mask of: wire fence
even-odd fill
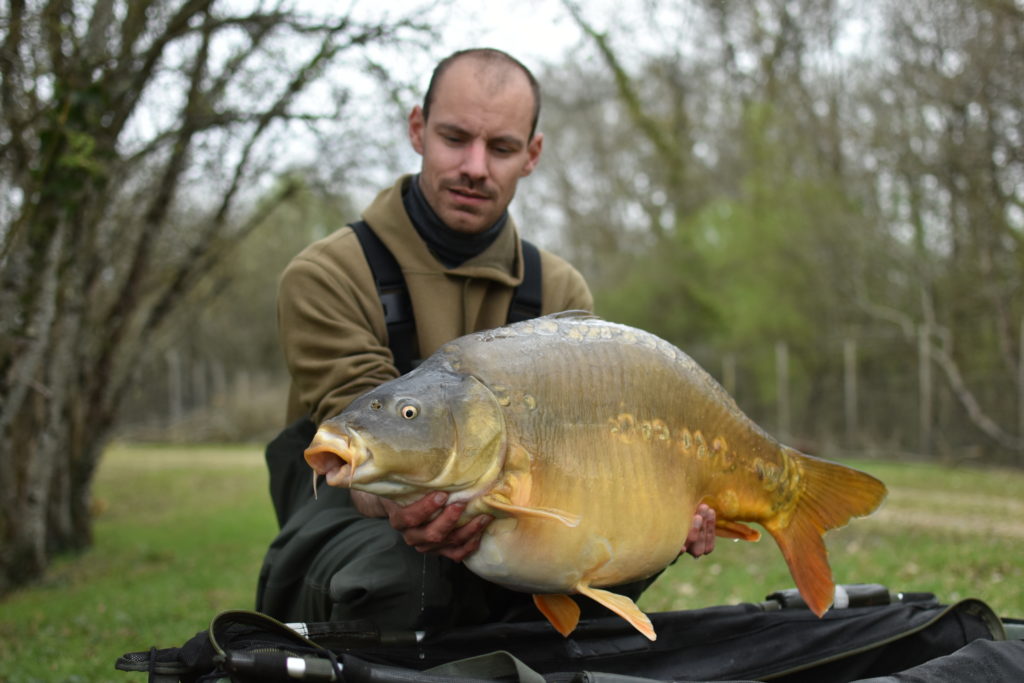
[[[926,345],[897,336],[827,338],[814,347],[798,349],[784,342],[767,343],[745,351],[728,351],[701,347],[684,349],[725,387],[747,415],[779,440],[807,452],[824,455],[832,453],[859,454],[1024,466],[1022,450],[994,440],[970,413]],[[276,432],[283,419],[287,377],[281,368],[274,372],[230,371],[218,362],[176,348],[144,368],[123,413],[121,433],[153,439],[192,440],[244,438],[258,440]],[[1015,440],[1022,431],[1021,388],[1024,384],[1016,375],[994,368],[976,369],[961,378],[983,419]]]
[[[900,337],[832,338],[803,356],[784,341],[741,352],[720,352],[704,348],[690,350],[691,355],[724,385],[744,412],[779,439],[801,449],[821,453],[834,451],[879,454],[957,462],[969,461],[1024,466],[1019,434],[1024,433],[1022,380],[1013,373],[997,368],[977,368],[954,377],[960,382],[958,387],[942,364],[937,362],[925,331],[914,341]]]

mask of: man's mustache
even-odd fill
[[[453,190],[465,194],[481,197],[487,199],[494,199],[497,193],[484,182],[475,182],[468,178],[463,177],[456,180],[442,180],[441,187],[444,190]]]

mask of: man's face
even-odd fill
[[[428,120],[424,120],[422,109],[415,106],[409,118],[409,133],[412,146],[423,157],[420,178],[420,186],[429,204],[446,225],[459,232],[476,233],[484,231],[496,222],[513,198],[518,180],[532,172],[540,156],[543,139],[541,133],[529,138],[534,106],[533,94],[526,76],[515,68],[500,72],[503,78],[470,57],[452,63],[436,83]]]

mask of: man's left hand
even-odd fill
[[[483,531],[493,518],[487,515],[478,515],[462,526],[457,526],[458,521],[465,509],[465,502],[446,505],[447,497],[445,493],[433,493],[405,506],[401,506],[389,500],[381,499],[391,526],[401,533],[406,543],[418,551],[438,554],[459,563],[478,549]]]
[[[688,535],[681,553],[685,552],[696,558],[710,553],[714,550],[715,540],[716,512],[706,504],[701,503],[693,517]]]

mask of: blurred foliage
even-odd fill
[[[531,224],[559,226],[545,235],[548,243],[570,255],[595,288],[598,313],[660,333],[685,349],[721,378],[728,364],[740,404],[768,428],[780,428],[783,411],[792,414],[792,435],[820,447],[834,445],[1020,463],[1024,445],[1022,346],[1024,330],[1024,222],[1023,91],[1015,84],[1024,80],[1024,9],[1011,1],[835,3],[822,1],[729,3],[695,0],[685,3],[656,2],[599,13],[579,3],[564,2],[583,36],[570,64],[552,64],[546,73],[545,158],[520,205]]]

